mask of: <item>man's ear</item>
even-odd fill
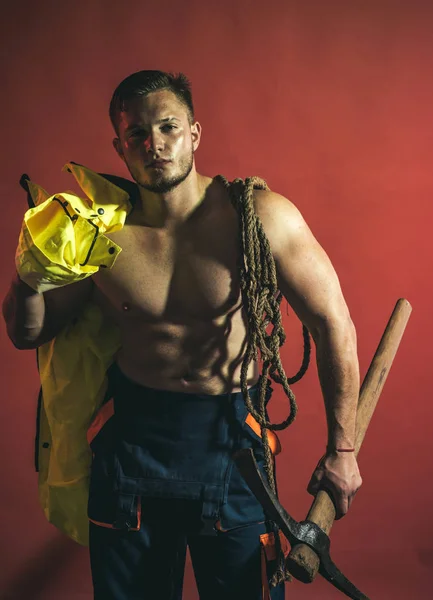
[[[116,152],[121,159],[121,160],[125,161],[125,160],[122,147],[121,144],[120,139],[116,137],[116,138],[113,139],[113,146],[116,151]]]
[[[196,122],[191,125],[191,132],[193,148],[193,152],[194,152],[198,149],[200,142],[202,129],[201,126],[199,122]]]

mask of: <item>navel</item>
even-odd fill
[[[187,373],[181,377],[181,380],[185,382],[190,382],[194,380],[194,376],[191,373]]]
[[[188,372],[179,378],[182,385],[189,386],[193,384],[196,380],[196,378],[193,373]]]

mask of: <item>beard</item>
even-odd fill
[[[152,181],[147,182],[143,182],[140,176],[134,174],[133,170],[128,168],[132,177],[140,187],[154,193],[161,194],[168,193],[185,181],[193,167],[193,151],[189,156],[181,160],[179,166],[179,170],[177,174],[169,176],[165,175],[164,171],[159,173],[155,172],[152,178]]]

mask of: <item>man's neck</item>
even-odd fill
[[[202,203],[206,196],[207,189],[212,182],[212,179],[202,176],[193,170],[184,181],[169,192],[164,194],[158,194],[139,187],[140,195],[140,200],[137,204],[134,210],[134,221],[162,231],[173,232],[179,229],[186,222]]]

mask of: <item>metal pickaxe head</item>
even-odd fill
[[[278,526],[292,546],[301,543],[306,544],[314,550],[320,559],[320,574],[348,597],[354,600],[368,600],[368,597],[358,590],[341,572],[332,561],[330,555],[330,540],[327,534],[317,525],[310,521],[297,522],[286,512],[262,475],[254,456],[252,448],[241,450],[234,454],[233,459],[242,476],[257,499],[263,507],[265,512]]]

